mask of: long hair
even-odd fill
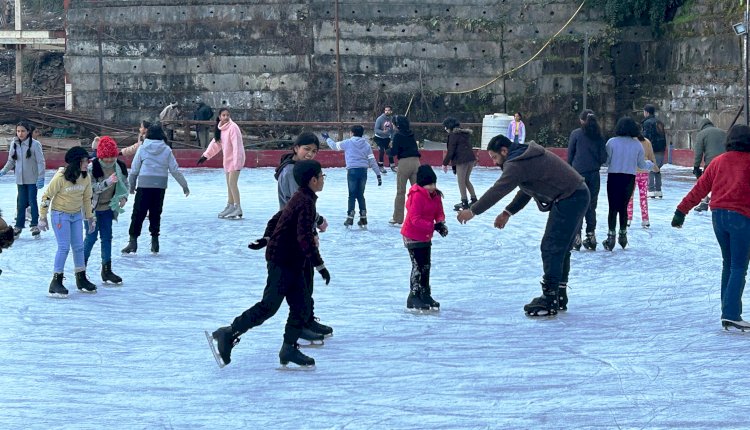
[[[64,178],[68,181],[75,184],[78,178],[81,177],[86,178],[87,174],[87,171],[81,171],[80,166],[80,159],[76,159],[65,167],[64,174]]]
[[[402,134],[406,134],[408,135],[411,130],[410,129],[410,123],[407,117],[401,115],[397,115],[394,119],[393,122]]]
[[[450,131],[451,131],[456,128],[460,127],[460,122],[456,119],[452,117],[447,117],[443,122],[443,126]]]
[[[589,138],[593,140],[603,140],[603,136],[600,127],[598,123],[597,118],[592,110],[587,109],[582,112],[579,119],[583,122],[582,127],[584,134]]]
[[[633,137],[634,138],[641,134],[640,128],[636,122],[632,118],[628,116],[624,116],[618,120],[615,130],[615,136]]]
[[[31,158],[31,149],[33,137],[33,133],[36,128],[26,121],[22,121],[17,124],[16,128],[17,127],[21,127],[25,128],[28,132],[28,147],[26,153],[26,158]],[[14,161],[17,161],[17,153],[21,146],[23,142],[16,139],[14,142],[14,146],[18,146],[18,149],[16,149],[12,157]]]
[[[220,119],[221,113],[225,111],[229,112],[229,108],[221,108],[218,112],[216,119],[216,124],[214,132],[214,138],[217,142],[221,140],[221,131],[219,128]]]

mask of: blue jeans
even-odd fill
[[[65,264],[69,250],[73,250],[74,263],[76,271],[85,270],[84,254],[83,225],[83,216],[81,212],[70,214],[54,210],[52,210],[50,226],[54,231],[58,246],[54,262],[54,273],[63,273]]]
[[[712,209],[713,228],[722,253],[723,262],[721,282],[721,293],[722,313],[721,318],[737,321],[741,319],[742,309],[742,296],[746,280],[746,275],[750,258],[750,218],[731,210],[719,209]]]
[[[364,211],[366,211],[366,204],[364,194],[367,178],[367,168],[352,168],[347,170],[348,194],[348,213],[354,212],[355,204],[355,199],[359,206],[360,214]]]
[[[37,189],[36,184],[25,184],[23,185],[17,185],[18,190],[17,197],[17,211],[15,227],[21,229],[25,227],[25,213],[26,207],[31,206],[31,211],[32,219],[30,223],[31,227],[37,226],[39,213],[38,214],[37,195]]]
[[[662,191],[662,180],[660,172],[655,172],[649,171],[649,191]],[[655,155],[656,165],[660,168],[663,166],[665,157],[665,152],[657,152],[653,154]]]
[[[88,233],[89,229],[89,225],[88,221],[83,222],[87,233],[84,244],[84,259],[87,266],[88,261],[92,250],[97,240],[97,236],[101,238],[101,257],[102,265],[111,262],[112,229],[113,217],[113,212],[111,209],[95,212],[96,220],[96,228],[92,233]]]

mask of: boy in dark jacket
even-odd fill
[[[309,308],[307,304],[305,266],[308,260],[328,284],[330,280],[330,275],[323,262],[318,249],[318,241],[314,233],[316,226],[316,193],[323,189],[324,179],[320,163],[313,160],[301,160],[296,163],[293,171],[295,179],[301,186],[281,212],[276,214],[271,222],[275,223],[275,227],[267,242],[266,256],[268,272],[268,277],[262,300],[235,318],[231,325],[219,328],[211,334],[206,333],[218,364],[222,367],[230,363],[231,350],[239,341],[239,336],[254,327],[260,325],[275,314],[285,298],[289,306],[289,314],[285,329],[283,344],[279,354],[280,363],[284,366],[291,362],[301,366],[314,366],[315,360],[299,352],[297,340],[309,317]]]

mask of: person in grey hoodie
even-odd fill
[[[17,212],[15,226],[13,230],[17,239],[25,225],[26,216],[25,212],[27,207],[31,207],[31,217],[30,226],[33,237],[39,237],[40,233],[38,227],[39,211],[37,201],[37,191],[44,187],[45,161],[41,143],[32,138],[34,127],[27,122],[23,121],[16,126],[16,136],[10,145],[7,163],[0,171],[0,176],[5,175],[9,170],[14,170],[18,190],[17,199]]]
[[[703,119],[700,124],[699,131],[696,135],[694,149],[695,157],[693,173],[698,179],[704,171],[700,168],[702,161],[704,165],[704,169],[708,167],[709,163],[717,156],[726,152],[726,141],[727,133],[723,130],[718,128],[708,119]],[[710,195],[707,195],[695,209],[696,212],[706,211],[709,207]]]
[[[369,166],[375,173],[378,181],[378,186],[382,185],[381,172],[375,158],[369,142],[363,137],[364,129],[361,125],[353,125],[351,129],[351,138],[336,143],[326,132],[321,134],[331,149],[344,151],[347,173],[348,195],[348,204],[347,217],[344,225],[348,227],[353,225],[355,201],[359,204],[360,218],[358,225],[362,228],[367,227],[367,213],[364,193],[367,180],[367,170]]]
[[[131,166],[131,171],[128,178],[130,191],[135,197],[129,232],[130,239],[128,244],[121,253],[133,253],[137,251],[137,239],[141,233],[143,222],[148,214],[150,224],[149,229],[152,238],[151,245],[151,250],[154,254],[159,252],[159,243],[160,221],[163,205],[164,197],[168,182],[168,174],[172,175],[181,186],[186,197],[190,194],[187,182],[181,172],[172,151],[165,143],[166,138],[160,125],[156,124],[149,127],[146,134],[146,138],[134,156]]]
[[[383,113],[376,120],[374,126],[374,140],[379,148],[379,158],[378,163],[381,173],[386,173],[384,166],[384,155],[388,153],[389,165],[391,170],[395,172],[394,156],[390,153],[388,149],[394,134],[393,115],[393,111],[391,106],[387,105],[384,108]]]

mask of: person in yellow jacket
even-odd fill
[[[45,231],[49,228],[47,215],[51,207],[51,219],[58,246],[54,262],[54,275],[49,287],[49,296],[59,298],[66,298],[68,293],[62,282],[64,267],[69,251],[72,247],[74,257],[76,285],[78,290],[83,293],[96,293],[96,286],[87,279],[84,257],[83,222],[85,216],[91,230],[95,229],[96,220],[92,212],[92,191],[91,178],[88,174],[89,152],[79,145],[66,151],[65,160],[67,166],[58,170],[50,182],[41,199],[41,219],[39,223],[40,230]]]

